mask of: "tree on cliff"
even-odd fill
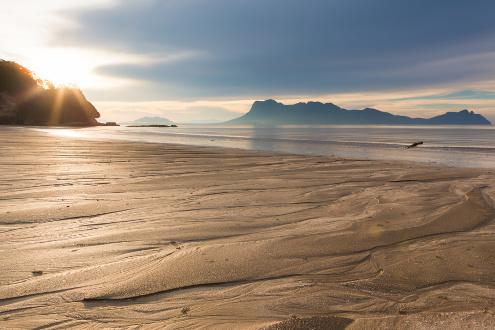
[[[66,87],[56,88],[50,82],[39,79],[29,70],[15,62],[0,60],[0,124],[35,125],[56,125],[89,126],[99,124],[96,120],[100,115],[96,109],[85,97],[79,89]]]

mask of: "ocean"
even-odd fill
[[[111,139],[206,146],[210,146],[313,155],[331,155],[345,158],[410,161],[461,167],[495,168],[495,127],[491,126],[296,126],[262,127],[202,125],[182,125],[177,128],[158,128],[98,127],[75,129],[40,129],[57,135],[93,139]],[[413,149],[405,149],[405,146],[418,141],[424,141],[423,145]]]

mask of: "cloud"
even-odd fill
[[[149,0],[143,1],[128,0],[115,3],[112,7],[83,10],[66,14],[76,23],[59,31],[52,41],[58,45],[67,46],[82,45],[150,57],[148,63],[108,65],[98,68],[99,74],[142,81],[129,95],[181,99],[191,98],[260,97],[277,95],[341,93],[375,90],[393,90],[433,86],[463,84],[492,80],[495,73],[495,21],[493,17],[495,2],[488,0],[415,0],[314,0],[310,1],[290,0]]]
[[[447,93],[436,94],[430,95],[426,95],[397,99],[398,100],[434,100],[438,99],[449,100],[464,100],[468,99],[475,100],[495,100],[495,92],[482,90],[458,90],[460,91],[455,91]]]

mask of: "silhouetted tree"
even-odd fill
[[[12,97],[16,97],[32,89],[41,88],[40,83],[41,81],[35,78],[34,74],[31,71],[15,62],[9,61],[0,60],[0,92],[6,93],[12,96]]]

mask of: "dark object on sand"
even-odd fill
[[[41,276],[43,273],[43,271],[32,271],[33,276]]]
[[[414,148],[418,146],[423,144],[423,142],[421,141],[417,142],[416,142],[406,147],[406,149]]]

